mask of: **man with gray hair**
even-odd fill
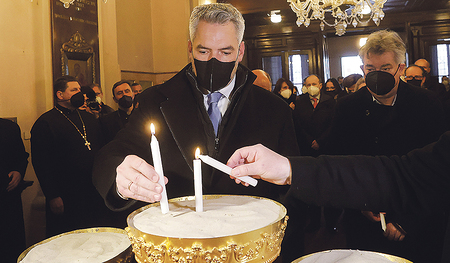
[[[167,183],[166,190],[169,198],[194,195],[193,178],[193,162],[197,146],[202,153],[225,163],[234,151],[240,147],[256,143],[263,143],[269,147],[285,154],[298,154],[290,108],[282,100],[252,84],[256,77],[251,71],[239,63],[243,59],[245,46],[242,40],[245,26],[242,15],[230,4],[218,3],[198,6],[192,12],[189,26],[190,38],[188,45],[190,63],[171,79],[160,85],[149,88],[140,94],[138,99],[139,105],[133,112],[126,127],[118,133],[114,140],[102,149],[96,160],[93,178],[94,183],[110,209],[117,210],[135,209],[147,203],[161,200],[162,187],[158,182],[159,177],[152,165],[152,157],[149,145],[151,122],[156,126],[156,136],[160,144],[163,168]],[[203,194],[242,194],[266,197],[279,200],[285,189],[261,181],[257,187],[248,188],[236,185],[228,179],[228,175],[205,165],[201,168],[203,172]]]
[[[342,155],[359,154],[375,156],[380,155],[404,155],[413,149],[422,147],[438,139],[443,132],[443,111],[439,101],[432,92],[407,84],[399,79],[405,67],[405,44],[396,32],[386,30],[382,30],[371,34],[368,38],[366,43],[360,50],[359,54],[363,62],[362,70],[365,76],[366,86],[352,94],[343,98],[337,102],[331,133],[334,137],[330,140],[333,144],[330,148],[331,153]],[[423,262],[417,250],[418,244],[434,249],[438,249],[439,242],[434,243],[429,241],[442,241],[440,233],[429,234],[437,228],[437,223],[430,229],[427,220],[420,222],[415,218],[403,218],[393,219],[387,213],[387,229],[383,232],[380,227],[380,218],[379,213],[347,209],[345,213],[344,221],[347,243],[350,248],[377,251],[405,257],[415,262]],[[442,215],[435,215],[437,222],[443,219]],[[434,248],[428,244],[435,244]]]

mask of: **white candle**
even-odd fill
[[[162,197],[160,201],[160,205],[162,213],[165,214],[169,212],[169,208],[168,201],[165,184],[164,181],[164,176],[161,157],[159,144],[156,138],[155,133],[155,128],[152,122],[150,126],[150,127],[152,135],[151,138],[151,144],[150,142],[153,161],[153,165],[156,172],[159,176],[159,180],[158,182],[162,187],[163,190],[161,194]]]
[[[199,158],[200,153],[200,149],[198,147],[195,152],[195,158],[193,162],[194,174],[194,182],[195,198],[196,212],[203,212],[203,204],[202,185],[202,176],[201,165],[201,161]]]
[[[385,217],[384,213],[380,213],[380,218],[382,230],[385,232],[386,230],[386,224]]]
[[[232,168],[206,155],[199,155],[199,157],[202,161],[211,166],[229,175],[231,175]],[[249,176],[241,176],[243,177],[238,177],[238,179],[251,185],[255,188],[258,182],[257,180]]]

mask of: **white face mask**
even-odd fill
[[[282,91],[281,90],[280,94],[283,98],[288,99],[289,99],[292,94],[292,91],[289,89],[287,89]]]
[[[320,93],[320,89],[316,86],[311,86],[309,87],[308,88],[308,92],[311,96],[315,97],[316,96]]]
[[[97,96],[96,99],[97,103],[101,104],[102,101],[101,98]]]
[[[302,94],[304,94],[308,93],[308,89],[304,84],[302,87]]]

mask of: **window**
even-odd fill
[[[448,76],[449,74],[449,57],[448,57],[450,46],[449,44],[441,44],[437,45],[437,49],[438,69],[438,75],[440,81],[442,77],[443,76]]]
[[[303,84],[303,79],[309,75],[309,56],[306,54],[295,54],[293,55],[289,55],[289,78],[293,85],[297,87],[299,93],[301,94],[301,88]]]
[[[270,56],[268,57],[263,57],[262,60],[262,69],[270,75],[272,82],[272,91],[278,79],[282,77],[282,60],[281,56]]]
[[[351,74],[363,74],[361,68],[363,64],[359,56],[344,56],[346,57],[341,57],[341,72],[343,77],[345,77]]]

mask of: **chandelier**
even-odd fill
[[[384,13],[382,9],[387,0],[286,0],[290,3],[291,9],[297,14],[297,26],[304,24],[307,28],[310,24],[310,21],[316,19],[321,20],[320,27],[323,32],[325,25],[336,28],[336,35],[342,36],[346,31],[347,25],[351,24],[355,27],[360,23],[367,23],[372,19],[377,26],[384,17]],[[363,21],[365,14],[370,15],[367,20]]]

